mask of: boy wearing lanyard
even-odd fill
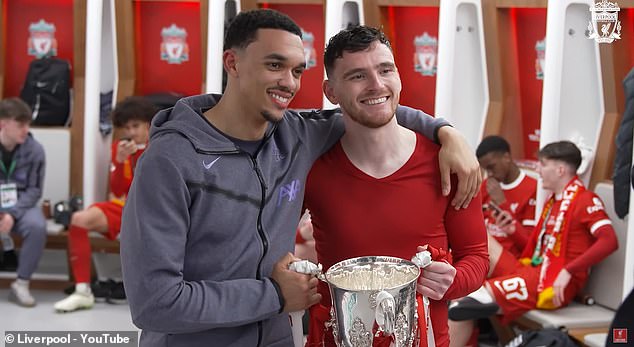
[[[43,251],[46,239],[46,222],[41,209],[36,205],[41,196],[45,171],[45,155],[42,145],[35,140],[29,132],[32,117],[30,107],[18,98],[8,98],[0,102],[0,148],[2,155],[0,162],[0,234],[16,233],[23,239],[17,270],[17,279],[11,284],[10,289],[9,299],[21,306],[28,307],[33,307],[36,303],[29,290],[29,281],[36,268]]]

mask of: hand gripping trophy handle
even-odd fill
[[[429,299],[425,296],[423,296],[423,302],[424,306],[425,318],[427,329],[427,347],[435,347],[435,341],[431,319],[429,311]],[[415,254],[411,261],[421,268],[421,270],[432,263],[431,253],[428,251],[422,251]]]
[[[303,329],[302,318],[304,314],[304,311],[295,311],[290,313],[291,324],[294,347],[303,347],[304,345],[303,336],[304,338]],[[321,264],[317,265],[307,260],[301,260],[289,264],[289,270],[295,271],[299,273],[321,276],[323,277]]]

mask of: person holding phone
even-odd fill
[[[528,175],[517,166],[513,160],[508,142],[500,136],[488,136],[483,139],[477,148],[476,155],[481,166],[488,176],[483,183],[481,189],[485,222],[489,236],[497,241],[507,250],[517,257],[523,249],[535,225],[535,213],[537,181]]]
[[[66,298],[54,304],[56,312],[71,312],[80,309],[89,309],[94,305],[95,297],[91,288],[91,251],[88,231],[95,231],[100,233],[110,240],[116,240],[120,231],[122,210],[133,178],[136,165],[148,142],[150,123],[157,110],[155,106],[147,100],[141,97],[130,97],[117,104],[112,113],[112,118],[114,126],[120,129],[123,135],[119,141],[113,141],[110,174],[110,200],[96,203],[87,209],[76,212],[72,215],[69,230],[69,251],[71,268],[76,282],[74,292]],[[109,283],[99,283],[102,287],[110,284],[111,288],[100,288],[101,295],[105,295],[108,302],[113,303],[125,299],[125,292],[122,283]]]

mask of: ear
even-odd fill
[[[332,104],[336,105],[339,104],[338,99],[335,95],[334,91],[334,87],[330,81],[331,80],[324,80],[322,84],[322,86],[323,92],[326,97]]]
[[[557,172],[558,176],[562,177],[563,176],[566,174],[567,168],[566,164],[562,163],[559,163],[557,167]]]
[[[223,52],[223,66],[228,75],[234,77],[238,77],[238,66],[239,58],[237,52],[233,49],[229,49]]]

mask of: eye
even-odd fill
[[[364,75],[361,73],[355,73],[357,74],[350,75],[349,79],[352,80],[359,80],[364,78]]]
[[[293,74],[296,78],[300,78],[305,70],[304,68],[296,68],[298,69],[294,69]]]
[[[281,63],[275,62],[270,62],[272,63],[268,63],[269,68],[271,68],[273,70],[279,70],[281,67],[282,66]]]

